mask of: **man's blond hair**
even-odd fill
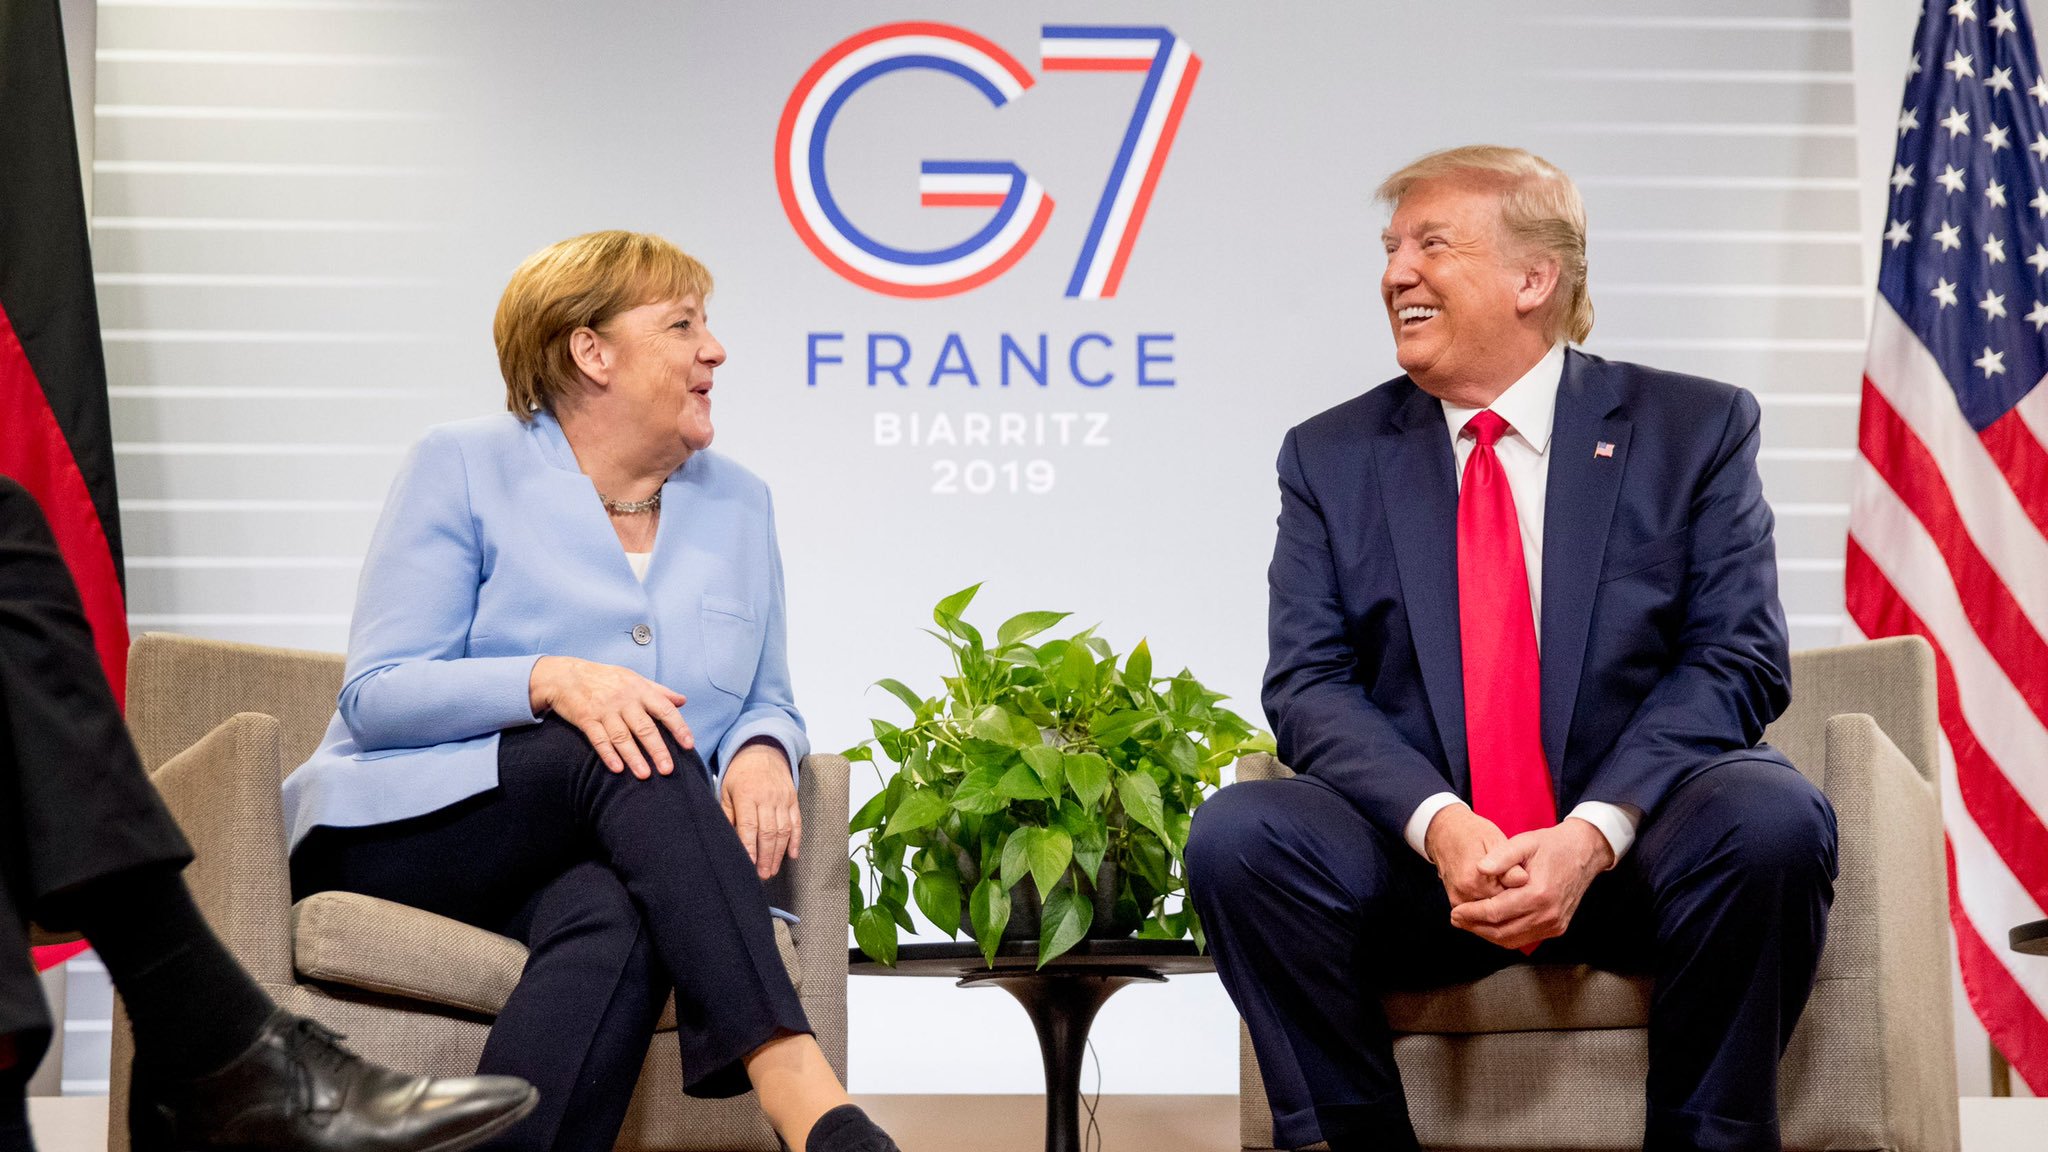
[[[554,411],[555,402],[577,390],[581,378],[571,351],[571,335],[581,328],[599,329],[616,315],[643,305],[695,296],[701,308],[712,288],[712,278],[703,265],[660,236],[615,230],[589,233],[555,243],[527,258],[514,272],[498,303],[493,330],[509,411],[528,422],[536,410]]]
[[[1547,319],[1547,337],[1553,340],[1563,337],[1582,343],[1592,331],[1594,312],[1587,288],[1586,217],[1583,201],[1572,180],[1558,167],[1525,149],[1490,145],[1469,145],[1434,152],[1417,159],[1388,177],[1377,189],[1376,199],[1393,207],[1418,184],[1443,179],[1476,178],[1500,186],[1501,222],[1506,237],[1518,246],[1540,252],[1559,264],[1558,284]]]

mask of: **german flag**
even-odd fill
[[[118,701],[123,698],[128,637],[107,386],[58,0],[0,0],[0,200],[0,472],[20,482],[41,504],[79,591],[102,664]],[[58,949],[39,950],[39,967],[60,959]]]

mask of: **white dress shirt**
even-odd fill
[[[1530,370],[1496,398],[1489,408],[1508,423],[1510,431],[1497,441],[1494,449],[1514,500],[1539,648],[1541,641],[1542,548],[1549,447],[1557,397],[1563,373],[1565,344],[1560,341]],[[1631,807],[1596,801],[1582,801],[1568,815],[1590,822],[1607,839],[1617,863],[1633,843],[1641,814]],[[1441,400],[1460,484],[1477,440],[1461,435],[1466,425],[1482,409],[1463,407]],[[1464,802],[1447,790],[1428,797],[1418,807],[1404,828],[1404,838],[1416,852],[1427,857],[1426,834],[1431,821],[1442,808]]]

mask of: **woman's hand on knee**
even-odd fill
[[[721,790],[722,806],[763,881],[777,874],[785,858],[792,859],[799,857],[802,823],[797,794],[788,759],[779,744],[765,739],[747,743],[735,754],[724,775]]]
[[[678,709],[687,698],[626,668],[569,657],[545,656],[536,661],[529,680],[530,704],[535,715],[551,711],[580,730],[612,773],[630,770],[639,779],[671,774],[675,767],[661,734],[665,727],[681,747],[694,748],[694,738]]]

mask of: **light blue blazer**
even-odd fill
[[[750,738],[771,737],[796,766],[810,747],[792,695],[786,658],[783,578],[768,488],[744,467],[710,451],[697,452],[665,482],[660,522],[645,582],[636,579],[590,480],[580,471],[559,424],[545,411],[526,424],[509,413],[433,427],[414,449],[391,488],[361,573],[339,706],[316,753],[284,782],[283,805],[290,846],[316,826],[365,826],[421,815],[496,787],[499,731],[539,722],[528,706],[530,669],[541,655],[571,656],[627,667],[688,697],[682,712],[715,775]]]

